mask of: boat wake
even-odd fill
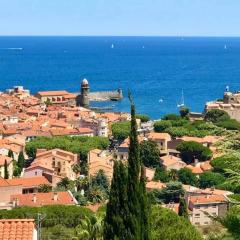
[[[23,48],[0,48],[2,50],[23,50]]]

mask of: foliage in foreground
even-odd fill
[[[162,208],[156,205],[152,207],[151,222],[151,226],[152,240],[158,240],[162,239],[167,240],[202,240],[202,238],[200,234],[196,229],[188,220],[183,217],[180,217],[176,214],[170,210]]]

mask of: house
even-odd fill
[[[50,183],[45,177],[41,176],[40,177],[36,176],[38,177],[20,178],[6,179],[7,183],[11,186],[15,186],[20,185],[22,189],[22,193],[24,194],[36,192],[38,191],[39,186],[44,184],[51,185]],[[0,186],[0,193],[1,191],[1,184]]]
[[[36,226],[35,225],[35,220],[33,219],[1,219],[0,222],[0,239],[3,240],[36,240],[38,239]]]
[[[152,181],[154,177],[155,173],[155,170],[157,169],[155,169],[144,167],[144,174],[147,181]]]
[[[89,177],[95,176],[100,170],[103,170],[105,174],[108,178],[110,181],[112,178],[113,172],[113,168],[114,162],[112,154],[105,150],[95,149],[90,151],[89,150],[88,159],[89,173]]]
[[[155,189],[160,190],[166,187],[166,184],[164,183],[159,182],[161,181],[148,181],[150,182],[146,182],[146,190],[149,191],[153,190]]]
[[[147,136],[148,140],[150,140],[156,142],[158,145],[160,150],[165,151],[167,151],[168,142],[171,141],[171,136],[167,133],[160,133],[152,132]]]
[[[120,145],[117,150],[117,159],[120,160],[127,160],[128,158],[128,148],[129,150],[130,141],[129,137],[125,139]],[[148,140],[142,135],[138,135],[138,142],[141,143],[143,141]]]
[[[13,176],[13,159],[9,157],[1,155],[0,156],[0,177],[4,178],[5,176],[5,168],[4,166],[6,161],[7,165],[7,171],[9,176],[8,177],[10,180]]]
[[[11,196],[11,202],[12,200],[14,206],[16,207],[21,206],[25,206],[38,207],[48,205],[77,205],[78,203],[76,199],[75,199],[70,191],[67,191],[63,192],[57,192],[39,193],[19,194]]]
[[[193,225],[206,225],[210,224],[212,220],[211,219],[208,215],[215,217],[223,217],[226,213],[228,209],[228,201],[226,197],[222,195],[216,195],[210,194],[212,195],[207,194],[209,195],[191,196],[190,195],[188,202],[188,206],[190,213],[190,220]]]
[[[4,209],[8,209],[7,210],[12,208],[12,204],[10,202],[10,196],[13,194],[21,194],[22,192],[22,185],[17,183],[14,185],[15,184],[10,184],[7,179],[1,178],[0,176],[0,191],[1,195],[0,200],[0,210]]]
[[[75,99],[76,97],[76,95],[75,95],[63,90],[64,91],[48,91],[38,92],[35,97],[36,97],[41,100],[42,103],[48,102],[48,101],[52,103],[53,104],[64,104],[68,103],[71,99]]]
[[[186,163],[181,160],[181,158],[176,157],[172,155],[166,155],[161,157],[160,156],[160,161],[164,168],[168,171],[172,169],[179,170],[182,168],[184,168],[186,165]]]
[[[196,163],[187,165],[186,168],[190,169],[192,172],[193,173],[197,175],[198,175],[204,172],[212,170],[213,167],[211,166],[210,161],[201,162],[197,162],[196,160]]]
[[[72,180],[76,179],[76,174],[73,170],[73,166],[78,163],[78,158],[77,154],[74,154],[70,152],[59,149],[54,149],[50,150],[41,150],[43,151],[37,153],[35,159],[29,167],[25,169],[24,173],[24,177],[26,178],[36,176],[52,175],[56,175],[62,177],[67,177]]]

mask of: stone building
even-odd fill
[[[240,121],[240,92],[233,93],[229,91],[228,87],[224,93],[223,99],[220,99],[215,101],[207,102],[205,106],[205,112],[215,109],[219,109],[224,111],[228,113],[231,118],[236,120],[239,121]]]

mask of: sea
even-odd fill
[[[21,85],[30,90],[33,95],[39,91],[54,90],[65,90],[75,93],[80,92],[80,83],[84,78],[88,79],[91,91],[123,89],[124,99],[118,102],[94,102],[92,106],[112,108],[112,111],[129,111],[128,90],[132,93],[138,113],[148,114],[152,119],[158,119],[166,113],[176,113],[180,110],[177,105],[182,103],[184,97],[184,104],[194,112],[203,112],[205,102],[221,98],[226,87],[229,86],[231,92],[240,90],[240,38],[230,38],[170,37],[24,37],[0,37],[0,90],[3,91],[16,85]]]

